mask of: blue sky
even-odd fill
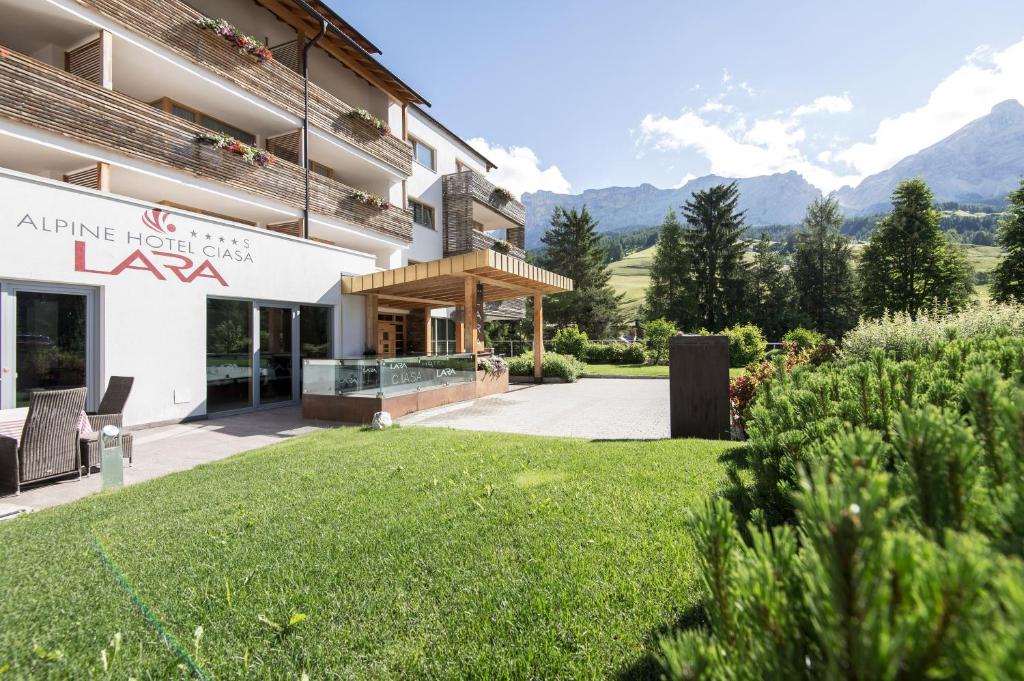
[[[433,103],[431,113],[482,148],[501,166],[498,179],[517,192],[545,189],[559,191],[644,183],[666,188],[709,172],[739,177],[794,169],[827,191],[852,182],[936,141],[1010,96],[1024,100],[1024,3],[975,1],[887,2],[672,2],[584,0],[493,2],[396,0],[387,4],[328,0],[330,4],[383,50],[382,61]]]

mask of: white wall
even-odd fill
[[[409,134],[435,149],[436,172],[414,161],[412,175],[407,182],[407,193],[409,198],[421,201],[435,209],[435,230],[414,226],[414,243],[406,256],[411,259],[421,261],[436,259],[443,256],[443,205],[442,176],[457,172],[457,161],[481,173],[486,173],[486,168],[475,155],[470,153],[450,135],[411,106],[408,110]]]
[[[197,215],[173,213],[161,233],[142,222],[143,214],[157,206],[0,169],[0,281],[61,283],[94,288],[102,312],[99,321],[99,384],[91,388],[100,391],[111,374],[137,377],[125,418],[129,424],[174,420],[205,413],[206,300],[209,296],[294,303],[320,303],[335,308],[335,356],[361,356],[363,349],[361,302],[341,299],[340,276],[374,271],[374,257]],[[136,251],[142,257],[115,275],[118,266]],[[174,404],[174,391],[192,394],[190,403]],[[206,263],[206,275],[184,282]],[[102,228],[98,238],[78,227]],[[223,282],[212,277],[214,269]],[[167,265],[179,266],[178,274]]]

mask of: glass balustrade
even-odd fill
[[[386,397],[427,389],[463,383],[470,383],[476,381],[476,360],[473,354],[454,354],[410,357],[343,359],[332,360],[310,359],[303,360],[303,395]]]

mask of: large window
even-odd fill
[[[414,138],[410,138],[410,142],[413,146],[414,156],[417,162],[433,171],[436,171],[436,153],[434,149],[420,141]]]
[[[248,302],[210,298],[207,302],[207,340],[206,357],[207,379],[207,413],[251,407],[253,403],[252,384],[252,325],[253,319],[252,304]]]
[[[427,205],[414,200],[409,200],[410,209],[412,210],[414,222],[418,225],[432,229],[435,229],[435,211],[433,207]]]
[[[15,368],[16,386],[15,407],[28,406],[31,394],[36,391],[84,387],[87,383],[87,296],[42,292],[20,291],[16,294],[16,362]]]
[[[456,344],[455,333],[455,323],[451,319],[434,317],[432,320],[432,354],[439,355],[447,355],[455,353]]]
[[[332,311],[330,307],[307,305],[301,305],[300,310],[300,355],[302,359],[330,359],[332,354],[331,346],[332,332]]]

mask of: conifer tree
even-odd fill
[[[802,323],[833,338],[839,338],[857,323],[858,303],[849,240],[840,233],[843,217],[837,200],[831,196],[813,201],[808,207],[800,230],[796,235],[791,270],[797,297],[796,305],[802,317]]]
[[[747,287],[749,296],[748,303],[751,321],[765,333],[769,340],[777,341],[788,331],[794,327],[793,293],[794,287],[792,278],[785,266],[785,259],[774,249],[767,233],[763,233],[760,240],[754,245],[754,258],[750,267]]]
[[[574,291],[551,296],[545,303],[545,319],[559,326],[575,324],[592,338],[601,339],[610,337],[621,325],[620,307],[622,295],[616,294],[609,284],[610,274],[606,267],[607,254],[601,235],[597,233],[597,223],[585,207],[579,210],[572,208],[568,210],[558,207],[553,211],[550,227],[542,238],[545,249],[540,261],[541,266],[574,280]]]
[[[880,317],[886,312],[907,312],[914,319],[919,312],[944,307],[953,310],[961,309],[967,304],[972,292],[972,272],[964,254],[939,228],[940,214],[933,206],[933,194],[923,180],[916,178],[901,182],[892,195],[893,210],[879,221],[861,257],[860,275],[862,312],[869,317]]]
[[[997,242],[1004,252],[1004,256],[993,273],[991,291],[993,299],[999,302],[1024,302],[1024,181],[1022,179],[1020,187],[1009,195],[1009,205],[998,230]]]
[[[645,294],[644,315],[651,320],[663,318],[673,321],[678,327],[690,325],[693,320],[693,309],[689,299],[685,294],[685,288],[688,280],[691,276],[689,263],[682,245],[682,226],[678,220],[674,211],[670,208],[661,226],[655,252],[650,270],[650,283]]]
[[[687,281],[685,295],[696,304],[696,324],[712,331],[717,331],[743,319],[745,310],[745,293],[746,267],[743,261],[744,246],[741,240],[744,229],[744,213],[737,209],[739,193],[735,182],[695,192],[682,208],[688,227],[683,233],[683,250],[691,266],[693,277]]]

